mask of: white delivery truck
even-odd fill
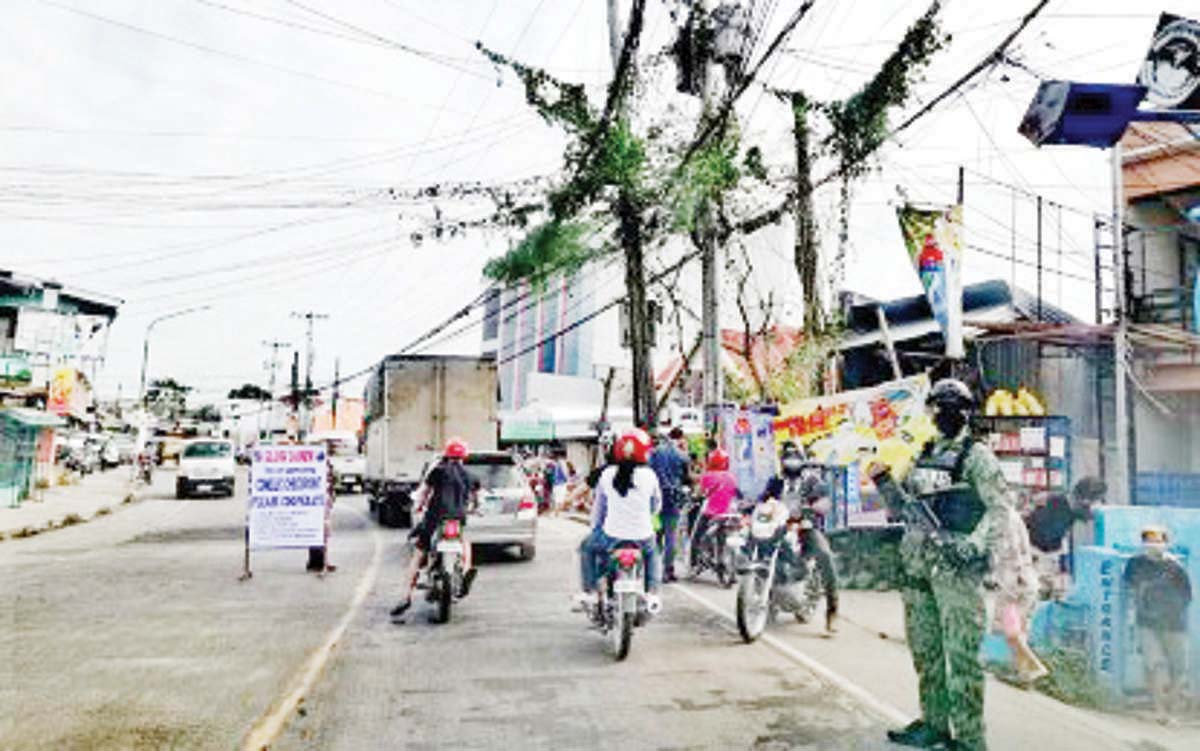
[[[379,363],[371,373],[365,388],[365,442],[366,464],[365,484],[371,509],[383,526],[410,526],[412,521],[412,496],[429,461],[438,455],[448,438],[457,436],[465,439],[471,451],[496,451],[499,431],[497,366],[494,357],[418,355],[390,355]]]

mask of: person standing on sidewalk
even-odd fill
[[[1167,553],[1168,535],[1166,528],[1151,525],[1141,532],[1143,552],[1130,559],[1123,574],[1123,581],[1131,592],[1137,623],[1138,640],[1147,682],[1159,721],[1165,724],[1173,721],[1173,713],[1184,708],[1184,683],[1187,672],[1187,612],[1192,599],[1191,582],[1185,569],[1174,556]]]
[[[675,550],[680,511],[684,501],[685,485],[689,484],[690,458],[677,447],[677,439],[684,435],[678,427],[666,435],[660,435],[649,458],[649,465],[657,477],[662,498],[661,523],[658,533],[659,546],[662,551],[664,570],[664,581],[671,582],[677,579],[674,569]]]
[[[918,680],[921,717],[902,729],[889,731],[888,740],[903,745],[947,751],[986,751],[983,711],[985,678],[978,654],[985,629],[984,579],[990,559],[999,546],[1011,500],[998,460],[987,446],[972,439],[968,422],[976,402],[966,384],[951,378],[936,382],[926,402],[939,435],[925,448],[903,485],[893,478],[887,465],[873,461],[867,470],[883,496],[892,515],[904,519],[905,531],[900,546],[905,580],[902,591],[907,639]]]
[[[992,592],[993,627],[1004,635],[1013,656],[1013,667],[1020,682],[1028,687],[1050,672],[1029,645],[1027,639],[1027,623],[1038,601],[1039,580],[1033,557],[1029,534],[1024,521],[1014,508],[1005,512],[1004,532],[999,546],[993,553],[991,571],[984,585]]]

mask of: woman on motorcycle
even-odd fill
[[[619,542],[632,541],[640,544],[645,563],[647,598],[655,610],[658,605],[659,572],[653,520],[663,504],[657,476],[647,465],[652,446],[651,437],[644,431],[636,429],[621,435],[613,449],[614,463],[603,470],[597,482],[592,513],[592,532],[581,547],[581,576],[585,602],[593,600],[604,562],[610,550]]]
[[[707,469],[700,479],[700,485],[705,501],[693,533],[693,546],[702,540],[712,520],[729,513],[735,499],[741,499],[742,495],[737,485],[736,477],[729,470],[730,463],[728,453],[718,447],[708,454]]]

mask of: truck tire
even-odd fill
[[[397,523],[396,526],[400,528],[411,528],[413,524],[412,514],[411,510],[401,510],[396,512]]]
[[[520,546],[521,554],[521,558],[526,561],[531,561],[535,559],[536,555],[536,544],[524,544]]]
[[[392,521],[393,514],[391,509],[391,505],[385,500],[377,504],[378,510],[378,523],[384,527],[393,527],[394,525]]]

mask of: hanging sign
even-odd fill
[[[1200,109],[1200,22],[1164,12],[1160,17],[1150,48],[1139,72],[1137,84],[1147,87],[1146,102],[1159,108],[1187,110]]]
[[[907,205],[897,209],[900,226],[908,252],[926,292],[933,314],[941,329],[945,340],[945,354],[952,358],[963,358],[962,309],[962,205],[957,205],[944,209],[918,209]]]

